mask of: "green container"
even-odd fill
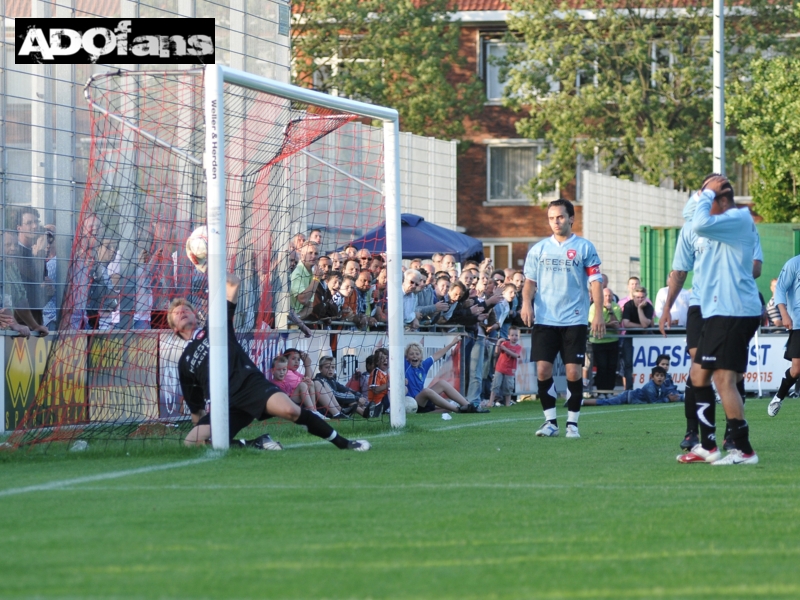
[[[672,268],[672,263],[679,234],[681,228],[669,227],[662,227],[640,226],[640,277],[642,284],[648,291],[648,297],[654,299],[659,289],[666,286],[667,278]],[[687,278],[685,288],[690,290],[692,277],[691,272]]]
[[[658,290],[666,285],[667,278],[670,271],[680,229],[675,227],[662,227],[640,226],[640,275],[643,285],[647,288],[649,297],[654,299]],[[770,280],[777,277],[783,265],[788,259],[800,254],[800,224],[763,224],[757,224],[764,256],[761,276],[756,282],[766,302],[771,298]],[[691,286],[692,275],[690,272],[684,287],[688,290]]]

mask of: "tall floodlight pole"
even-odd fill
[[[725,175],[725,114],[724,103],[725,99],[724,90],[725,61],[724,56],[724,0],[714,0],[713,5],[713,172]]]

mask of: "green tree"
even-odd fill
[[[464,59],[458,55],[460,27],[450,21],[447,10],[448,0],[308,0],[299,3],[292,34],[296,84],[348,97],[396,108],[400,114],[402,129],[416,134],[444,138],[457,138],[464,134],[464,119],[481,108],[485,99],[481,82],[466,68]]]
[[[694,188],[711,169],[712,59],[712,33],[711,2],[704,0],[675,10],[673,0],[623,0],[613,3],[614,10],[603,9],[608,4],[599,0],[585,0],[579,10],[556,0],[510,0],[514,15],[509,21],[509,41],[515,41],[501,65],[508,81],[505,91],[505,104],[526,114],[516,125],[520,136],[549,141],[551,149],[541,179],[530,183],[531,196],[551,188],[556,180],[564,186],[575,177],[578,155],[599,159],[601,167],[622,178],[638,177],[655,186],[669,180],[678,188]],[[745,9],[746,16],[726,18],[726,55],[728,79],[746,76],[753,57],[798,43],[780,36],[798,26],[790,8],[763,0],[752,0]]]
[[[750,187],[755,209],[767,222],[800,222],[800,135],[800,58],[783,56],[767,60],[754,61],[750,79],[734,82],[729,103],[728,121],[738,129],[738,137],[743,153],[739,158],[740,162],[752,163],[756,178]]]

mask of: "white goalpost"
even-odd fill
[[[399,117],[396,110],[332,96],[271,80],[219,65],[206,66],[204,90],[205,138],[204,166],[207,184],[208,268],[208,322],[210,349],[210,397],[213,448],[228,449],[228,389],[227,370],[213,367],[227,364],[226,267],[226,161],[224,86],[228,84],[314,106],[352,114],[383,122],[383,194],[385,213],[386,235],[387,298],[390,381],[394,383],[389,390],[392,427],[405,426],[403,357],[404,353],[404,339],[401,286],[402,276],[401,264],[402,256],[400,229]]]
[[[396,110],[331,96],[221,66],[203,68],[154,71],[114,71],[92,75],[84,89],[91,121],[90,159],[60,313],[59,334],[48,351],[46,368],[35,396],[10,424],[12,447],[71,443],[76,440],[113,444],[147,439],[159,443],[182,442],[192,422],[179,382],[179,361],[185,342],[170,327],[167,308],[178,297],[194,305],[199,324],[209,327],[209,390],[213,448],[229,447],[228,321],[225,272],[235,272],[241,281],[233,322],[237,340],[258,369],[268,376],[274,360],[292,346],[308,358],[308,377],[318,365],[309,357],[339,366],[338,384],[351,383],[377,347],[389,348],[391,426],[405,426],[399,180],[399,124]],[[386,263],[369,261],[376,287],[352,291],[352,277],[340,270],[314,269],[310,259],[294,278],[307,289],[291,292],[291,276],[299,259],[312,249],[343,263],[345,247],[368,232],[374,232],[368,250],[386,253]],[[201,225],[208,231],[208,267],[205,275],[195,269],[185,251],[188,236]],[[322,400],[305,393],[294,400],[333,416],[346,412],[327,396]],[[337,282],[349,284],[334,298]],[[313,236],[316,246],[305,244],[304,236]],[[312,275],[322,288],[308,285]]]

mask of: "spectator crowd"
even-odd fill
[[[494,268],[491,259],[458,263],[454,255],[435,254],[429,259],[412,259],[404,269],[402,281],[403,322],[407,331],[427,330],[458,331],[463,337],[466,390],[463,395],[451,389],[418,389],[407,384],[410,410],[453,410],[482,413],[492,406],[509,406],[515,402],[514,381],[518,361],[526,362],[520,341],[522,289],[525,279],[522,270]],[[189,300],[203,312],[207,295],[205,275],[198,273],[175,242],[175,235],[167,222],[155,221],[149,241],[137,249],[133,288],[126,296],[121,279],[119,239],[106,234],[97,216],[86,216],[77,237],[72,267],[73,299],[66,326],[76,329],[169,329],[166,312],[171,300],[191,289]],[[291,309],[310,329],[385,331],[387,316],[387,270],[384,256],[348,244],[342,251],[323,252],[323,231],[314,228],[307,237],[299,233],[290,240],[288,285]],[[32,333],[43,335],[56,328],[60,315],[55,285],[58,279],[54,224],[42,225],[37,209],[21,207],[11,213],[0,266],[0,280],[3,286],[0,325],[26,337]],[[674,392],[628,395],[633,388],[633,337],[652,333],[667,299],[667,286],[659,289],[652,303],[638,277],[630,277],[623,299],[614,294],[603,275],[603,307],[590,307],[589,323],[601,309],[608,333],[602,338],[589,337],[583,381],[598,404],[641,401],[645,398],[674,399]],[[343,386],[337,381],[333,357],[322,357],[314,378],[307,354],[291,349],[274,362],[269,378],[299,404],[327,418],[348,418],[357,413],[372,419],[388,408],[388,352],[380,347],[370,357],[357,385]],[[681,292],[670,312],[670,327],[685,327],[690,293]],[[773,297],[764,307],[764,325],[781,327],[781,315]],[[411,355],[421,361],[415,367],[406,355],[407,368],[417,373],[425,364],[412,348]],[[129,296],[129,321],[121,316],[120,303]],[[612,394],[621,375],[625,393],[622,397]],[[655,382],[669,374],[653,372]]]

